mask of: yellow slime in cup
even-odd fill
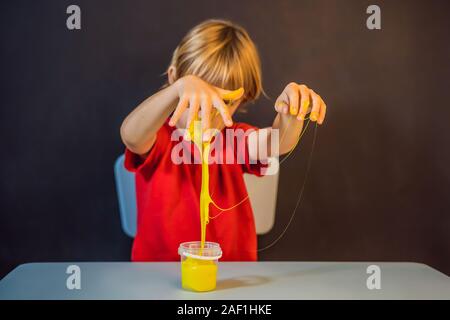
[[[209,206],[213,201],[210,195],[209,188],[209,164],[210,140],[202,142],[202,132],[201,123],[196,117],[189,127],[189,133],[192,140],[199,149],[201,156],[202,173],[200,197],[199,205],[200,209],[201,237],[201,241],[200,256],[202,256],[206,237],[206,226],[209,221]],[[216,286],[217,260],[210,260],[198,259],[191,257],[187,257],[181,262],[182,282],[182,288],[195,291],[207,291],[214,290]],[[240,98],[243,94],[243,87],[227,94],[221,97],[230,105],[235,100]],[[217,116],[217,109],[213,115]]]
[[[182,273],[182,286],[184,289],[201,292],[214,290],[216,288],[217,262],[213,260],[204,260],[188,257],[181,263]]]

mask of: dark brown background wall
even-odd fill
[[[131,241],[121,232],[112,169],[113,161],[123,150],[119,137],[119,124],[131,109],[160,87],[172,51],[187,30],[205,18],[230,18],[246,27],[258,45],[262,58],[265,90],[272,100],[262,98],[240,119],[259,125],[269,125],[274,115],[272,101],[289,81],[304,82],[321,94],[330,106],[326,124],[319,129],[313,164],[304,199],[288,232],[274,247],[261,253],[261,260],[336,260],[413,261],[424,262],[450,275],[450,137],[448,126],[450,115],[449,69],[449,1],[123,1],[3,1],[0,5],[1,54],[0,58],[1,100],[0,126],[2,149],[0,173],[0,277],[20,263],[37,261],[128,260]],[[266,245],[282,231],[296,202],[297,193],[303,179],[313,131],[310,130],[291,158],[282,165],[276,223],[272,232],[259,238],[261,245]],[[65,28],[66,9],[69,4],[79,4],[82,10],[82,30],[73,32]],[[382,8],[382,31],[370,31],[365,27],[367,5],[375,3]]]

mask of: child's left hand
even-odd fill
[[[281,94],[277,99],[275,105],[275,109],[278,113],[285,114],[289,114],[295,117],[299,120],[304,120],[306,115],[311,111],[309,119],[314,122],[315,120],[320,125],[322,124],[325,118],[326,110],[326,105],[322,98],[316,93],[305,85],[291,82],[285,88]]]

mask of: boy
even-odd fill
[[[244,123],[233,123],[232,115],[241,106],[258,98],[262,91],[260,61],[256,47],[245,30],[232,22],[219,20],[208,20],[193,28],[183,39],[174,52],[171,63],[167,71],[168,83],[164,88],[145,100],[127,116],[121,127],[121,136],[126,148],[125,168],[136,173],[136,184],[138,215],[137,231],[132,250],[132,261],[178,261],[177,248],[181,242],[198,240],[200,236],[199,198],[201,179],[201,164],[173,162],[172,149],[181,142],[184,151],[195,154],[195,145],[188,140],[173,141],[173,131],[188,128],[194,119],[200,118],[204,141],[213,137],[210,128],[218,130],[222,135],[225,128],[232,129],[259,130]],[[207,230],[207,240],[220,243],[223,253],[222,260],[235,261],[255,261],[257,257],[257,241],[252,209],[249,201],[243,201],[247,195],[242,173],[260,174],[264,159],[259,158],[259,142],[269,145],[272,129],[279,129],[279,152],[268,156],[282,155],[294,148],[302,128],[306,114],[310,112],[310,120],[322,124],[325,118],[326,106],[320,96],[304,85],[289,83],[274,104],[277,115],[271,127],[258,129],[266,134],[266,141],[251,142],[246,138],[241,141],[235,141],[235,149],[244,154],[244,163],[219,164],[213,163],[209,165],[210,179],[209,184],[213,200],[219,207],[226,208],[242,201],[239,206],[220,215],[220,218],[210,220]],[[230,91],[243,88],[230,105],[226,105],[223,99]],[[225,154],[229,148],[225,143],[215,151]],[[221,210],[211,207],[211,217],[219,214]]]

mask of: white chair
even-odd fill
[[[274,224],[275,218],[277,194],[278,189],[279,171],[277,170],[276,174],[259,177],[249,174],[244,174],[244,179],[252,207],[254,215],[256,230],[257,234],[260,235],[268,233],[272,228]],[[273,163],[271,160],[269,163]]]

